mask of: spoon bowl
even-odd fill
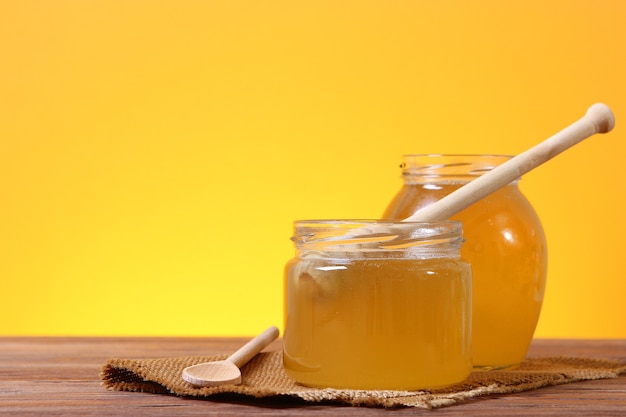
[[[200,364],[188,367],[184,370],[183,377],[186,381],[194,385],[201,386],[215,386],[229,384],[241,385],[242,379],[240,369],[234,364],[225,359],[221,361],[218,361]]]

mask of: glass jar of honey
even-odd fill
[[[515,366],[523,360],[533,336],[542,305],[546,278],[547,262],[547,251],[544,233],[537,215],[529,202],[520,191],[516,180],[459,213],[453,219],[463,222],[463,231],[466,241],[461,250],[462,255],[472,266],[473,284],[473,360],[476,367],[487,369],[499,369]],[[384,213],[383,219],[403,219],[446,195],[509,159],[509,156],[489,155],[405,155],[401,167],[404,184]]]
[[[294,222],[294,241],[297,255],[285,266],[283,360],[285,371],[296,381],[307,386],[355,389],[395,389],[410,390],[442,387],[463,381],[471,371],[471,267],[459,256],[463,239],[461,223],[452,221],[424,223],[364,220],[313,220]]]

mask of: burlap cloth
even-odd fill
[[[298,384],[288,377],[282,366],[281,352],[262,352],[242,368],[243,384],[198,388],[186,382],[180,377],[185,367],[204,362],[225,359],[226,355],[221,356],[164,358],[160,359],[110,359],[104,366],[101,376],[105,387],[115,390],[168,394],[190,397],[207,398],[218,394],[231,393],[257,398],[272,397],[286,397],[299,398],[308,402],[331,402],[362,406],[435,408],[455,404],[468,399],[484,395],[514,393],[552,385],[557,385],[586,380],[613,378],[626,371],[626,362],[600,359],[555,357],[529,358],[514,370],[498,371],[474,371],[466,381],[449,388],[429,391],[377,391],[309,388]]]

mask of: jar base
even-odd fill
[[[474,364],[473,369],[477,371],[495,371],[512,370],[517,368],[521,365],[518,362],[517,364],[505,365],[475,365]]]
[[[471,364],[467,363],[464,368],[453,371],[449,370],[444,374],[432,371],[430,375],[410,376],[410,372],[393,376],[387,373],[380,372],[374,373],[360,372],[355,369],[338,373],[336,369],[325,369],[320,365],[302,361],[301,358],[295,359],[283,352],[283,363],[284,369],[288,376],[300,385],[320,389],[372,390],[383,391],[410,391],[443,389],[463,382],[470,374],[472,370]]]
[[[390,385],[385,384],[381,385],[364,385],[360,384],[356,385],[349,384],[333,383],[326,384],[307,381],[290,375],[292,379],[296,380],[297,384],[302,386],[319,389],[357,390],[362,391],[418,391],[444,389],[463,382],[466,378],[461,379],[457,381],[442,384],[430,385],[421,384],[417,385],[398,385],[394,384]]]

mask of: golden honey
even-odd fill
[[[547,252],[545,238],[541,224],[533,208],[520,191],[517,182],[513,182],[464,210],[452,218],[463,223],[463,231],[466,241],[461,250],[462,257],[472,265],[473,281],[473,350],[475,366],[489,369],[515,366],[523,360],[533,336],[542,305],[545,285],[547,264]],[[407,217],[426,205],[438,200],[485,172],[507,160],[506,156],[460,155],[410,155],[405,157],[403,168],[404,185],[384,213],[383,218],[398,219]]]
[[[359,389],[418,389],[444,387],[464,380],[471,371],[471,271],[469,265],[460,258],[458,250],[461,244],[460,225],[452,223],[421,225],[388,223],[390,230],[380,236],[367,239],[346,237],[346,233],[356,225],[352,222],[331,224],[296,222],[296,241],[299,255],[287,263],[285,270],[285,296],[284,367],[288,374],[300,383],[308,386]],[[400,236],[387,242],[388,236]]]

